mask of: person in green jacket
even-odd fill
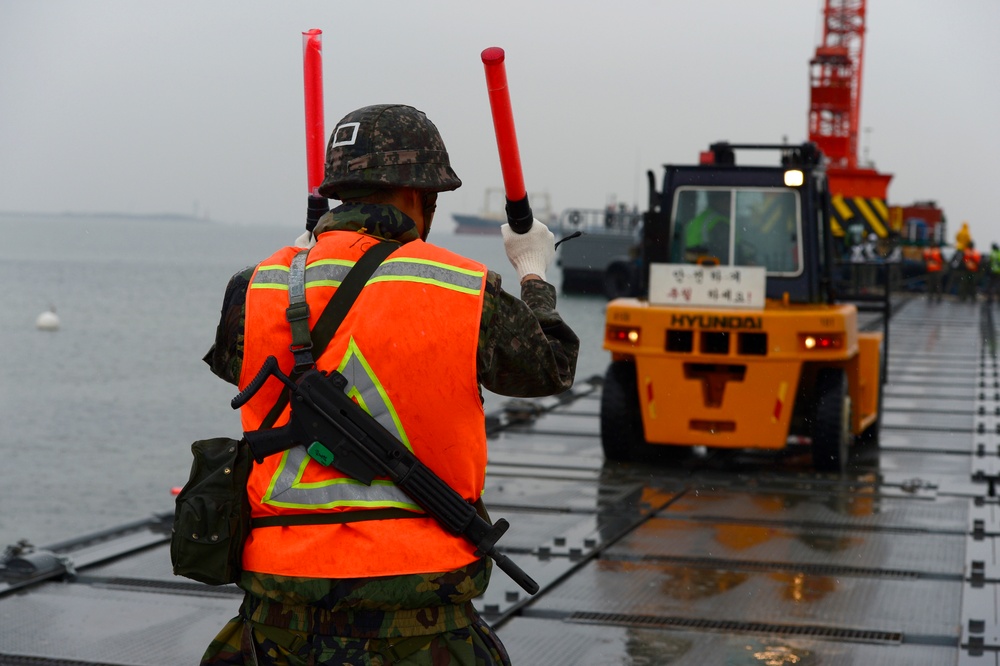
[[[716,258],[720,264],[729,264],[730,219],[729,212],[729,202],[730,192],[710,192],[707,197],[707,206],[685,224],[683,233],[685,248],[684,256],[690,261],[697,261],[706,257]]]
[[[998,294],[1000,294],[1000,246],[995,241],[991,246],[991,251],[988,258],[989,267],[988,268],[988,279],[987,298],[988,302],[993,303]]]

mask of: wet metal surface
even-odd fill
[[[506,517],[512,526],[499,544],[542,588],[530,599],[497,568],[487,594],[475,604],[497,629],[516,665],[784,665],[855,664],[888,665],[997,664],[1000,653],[1000,560],[995,543],[1000,536],[1000,383],[991,350],[992,317],[976,306],[951,303],[929,305],[919,298],[906,303],[893,318],[880,446],[857,447],[845,476],[814,474],[806,449],[772,453],[707,450],[674,465],[605,464],[598,439],[600,381],[579,381],[571,396],[510,403],[510,410],[490,416],[490,461],[485,498],[493,518]],[[0,664],[194,664],[215,633],[237,611],[240,595],[236,587],[210,588],[171,575],[163,525],[155,521],[81,544],[62,544],[58,553],[75,567],[76,575],[54,572],[49,582],[0,582]]]

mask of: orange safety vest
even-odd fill
[[[980,263],[980,255],[978,251],[966,249],[964,251],[963,259],[966,269],[970,272],[978,272]]]
[[[479,498],[484,487],[487,449],[484,414],[475,367],[486,274],[482,264],[419,240],[402,245],[374,272],[315,366],[321,370],[338,370],[349,380],[346,392],[469,502]],[[289,576],[324,578],[375,577],[456,570],[477,559],[473,545],[449,533],[431,517],[352,521],[347,523],[253,528],[244,548],[243,567],[248,571]],[[347,511],[363,514],[365,509],[399,508],[419,512],[419,507],[388,479],[377,479],[369,487],[311,459],[300,445],[254,464],[247,487],[253,517]],[[289,266],[300,249],[288,246],[257,266],[247,291],[244,352],[239,388],[245,388],[269,355],[274,355],[285,373],[292,371],[291,332],[287,319]],[[349,270],[375,239],[353,231],[324,232],[307,256],[305,289],[312,328]],[[279,381],[271,380],[240,410],[244,431],[257,429],[284,389]],[[288,407],[274,425],[287,423]]]
[[[926,248],[923,253],[927,272],[938,272],[942,270],[943,264],[943,259],[940,250],[936,248]]]

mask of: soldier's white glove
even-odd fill
[[[507,256],[521,279],[530,274],[538,275],[541,279],[545,280],[545,271],[555,255],[555,245],[554,234],[540,221],[534,219],[529,231],[523,234],[519,234],[510,229],[509,224],[502,224],[501,231]]]
[[[300,235],[296,240],[294,244],[295,247],[304,248],[310,248],[315,245],[316,241],[309,230]]]

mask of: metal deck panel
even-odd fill
[[[556,429],[546,427],[541,429],[533,428],[525,428],[503,432],[489,439],[490,455],[517,452],[563,456],[570,455],[577,456],[581,455],[587,459],[586,463],[581,460],[563,460],[563,466],[581,463],[593,467],[599,467],[603,462],[603,455],[600,448],[599,433],[592,430],[587,434],[574,434],[562,437]],[[596,417],[578,420],[593,426],[598,422]],[[546,415],[542,421],[543,425],[548,421],[549,415]]]
[[[929,413],[958,414],[966,414],[971,418],[974,412],[971,402],[966,398],[947,398],[936,397],[916,398],[908,396],[898,395],[887,390],[883,396],[885,409],[891,412],[921,411]]]
[[[889,379],[892,384],[898,386],[926,386],[956,388],[968,390],[975,387],[969,384],[969,378],[975,376],[976,368],[974,363],[970,362],[968,369],[953,369],[948,371],[932,372],[913,372],[908,365],[889,365]]]
[[[908,498],[883,494],[878,487],[862,487],[854,492],[818,492],[811,488],[789,488],[781,490],[762,490],[758,493],[743,493],[733,490],[721,492],[701,487],[680,497],[660,513],[660,517],[679,517],[693,520],[722,519],[745,521],[764,521],[790,525],[802,525],[873,530],[877,529],[916,533],[929,531],[964,532],[968,514],[968,500],[961,498],[922,497],[918,495]]]
[[[514,664],[558,666],[648,666],[659,665],[682,666],[741,666],[788,665],[817,666],[823,664],[878,666],[937,666],[956,663],[958,648],[923,645],[885,645],[836,642],[778,635],[706,632],[590,624],[553,620],[516,618],[498,630]]]
[[[490,471],[502,475],[510,473],[524,474],[526,468],[530,469],[533,475],[548,473],[556,476],[581,478],[585,476],[591,477],[601,469],[603,459],[599,442],[595,436],[589,440],[577,439],[560,441],[553,437],[538,437],[517,440],[509,438],[489,442],[489,459]]]
[[[849,630],[897,632],[925,643],[958,645],[962,589],[956,581],[896,579],[805,574],[794,569],[779,571],[753,571],[724,566],[709,567],[603,559],[589,563],[530,606],[526,614],[544,617],[563,616],[581,612],[621,614],[719,622],[760,622],[783,626],[806,625]]]
[[[584,538],[594,538],[600,543],[599,535],[602,528],[595,515],[589,514],[549,513],[505,509],[491,509],[491,518],[504,517],[513,525],[501,540],[502,549],[511,550],[518,552],[534,552],[542,545],[552,545],[554,539],[571,534],[580,536],[575,541],[583,542]]]
[[[924,431],[943,432],[970,432],[973,428],[973,416],[969,413],[952,414],[939,412],[909,411],[904,412],[887,410],[883,415],[882,425],[887,428],[904,428]],[[971,395],[968,402],[971,406],[972,401]]]
[[[943,376],[954,378],[965,377],[979,367],[978,359],[972,355],[949,359],[938,358],[931,354],[923,353],[916,344],[910,349],[904,350],[911,356],[905,357],[892,354],[893,350],[903,351],[906,339],[900,339],[894,334],[890,347],[889,366],[891,370],[901,370],[933,380]]]
[[[933,474],[943,474],[957,477],[963,475],[968,479],[969,463],[970,457],[966,455],[956,455],[946,456],[940,455],[930,456],[925,452],[917,449],[907,450],[886,450],[882,451],[877,461],[879,474],[896,473],[906,473],[918,478]]]
[[[853,570],[867,572],[873,576],[948,576],[956,580],[961,580],[965,563],[966,533],[962,532],[947,534],[918,532],[833,529],[815,525],[739,522],[718,518],[710,520],[670,519],[668,511],[648,521],[603,553],[609,559],[652,561],[684,561],[704,559],[725,567],[727,561],[744,563],[767,564],[775,569],[786,569],[827,567],[832,571],[850,575]]]
[[[567,480],[547,478],[528,477],[523,475],[518,477],[487,478],[484,498],[488,503],[488,507],[520,507],[524,508],[545,507],[553,511],[592,511],[596,505],[598,488],[592,480]]]
[[[514,436],[522,434],[528,434],[533,437],[551,434],[561,438],[570,438],[577,436],[584,438],[590,438],[594,436],[593,425],[593,418],[599,414],[577,413],[570,414],[556,411],[547,414],[545,419],[540,424],[530,423],[523,426],[514,425],[507,428],[505,432],[508,436]]]
[[[970,426],[964,430],[946,431],[931,431],[922,429],[904,428],[888,425],[881,429],[879,440],[881,450],[916,450],[930,453],[971,455],[972,445],[972,427],[970,421]]]
[[[971,384],[967,386],[949,385],[936,385],[929,383],[897,383],[890,370],[889,378],[884,387],[886,395],[904,397],[926,399],[965,400],[972,400],[975,396],[975,389]]]
[[[161,583],[187,584],[200,585],[194,581],[173,574],[171,564],[168,543],[139,553],[133,554],[128,557],[114,559],[108,563],[88,568],[80,574],[90,578],[99,577],[106,578],[139,579],[148,580],[150,584]],[[203,586],[207,589],[220,589]]]
[[[227,620],[235,615],[239,604],[237,599],[194,595],[165,594],[92,585],[47,583],[27,593],[5,598],[0,606],[0,664],[9,656],[35,659],[35,661],[21,660],[21,664],[60,664],[63,659],[72,663],[117,664],[132,666],[155,666],[196,664],[209,644]]]

